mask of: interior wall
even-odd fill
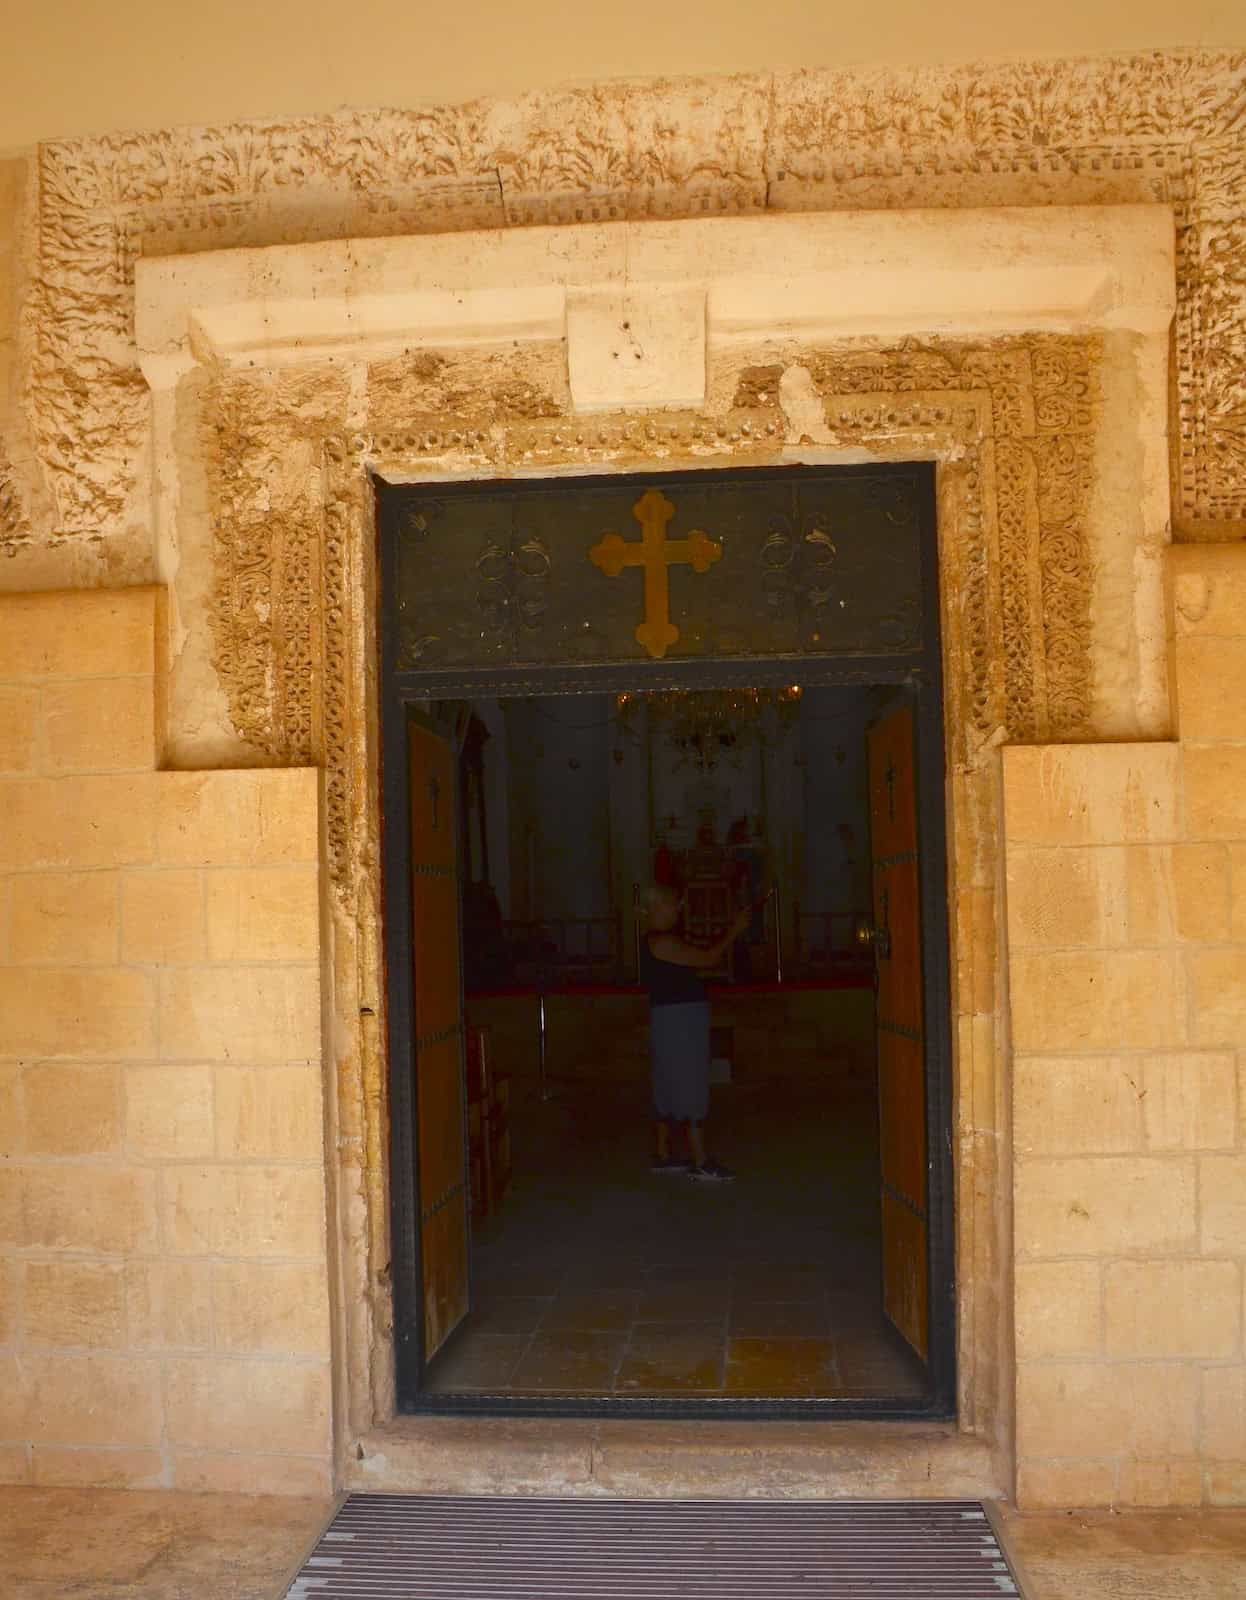
[[[4,65],[0,66],[0,152],[52,138],[320,111],[341,106],[409,105],[518,93],[569,81],[642,75],[753,71],[760,67],[839,66],[864,62],[926,63],[1015,54],[1046,55],[1246,43],[1246,14],[1229,0],[1195,0],[1180,8],[1168,0],[1141,0],[1126,9],[1110,0],[1055,0],[1042,7],[1002,7],[983,0],[962,0],[953,8],[896,0],[885,10],[811,7],[805,0],[776,0],[762,11],[745,0],[687,0],[679,7],[643,0],[626,7],[575,8],[573,21],[564,0],[530,0],[522,7],[486,0],[444,9],[389,0],[360,0],[348,9],[318,0],[268,0],[262,7],[232,0],[199,10],[132,0],[101,6],[94,0],[20,0],[6,7]]]
[[[623,959],[632,962],[634,897],[650,880],[653,849],[659,840],[678,853],[694,846],[701,820],[712,812],[716,843],[723,845],[738,818],[764,830],[754,838],[767,860],[767,882],[778,882],[786,948],[795,949],[797,914],[863,912],[870,902],[864,735],[875,704],[868,693],[817,688],[804,691],[797,715],[786,725],[772,709],[762,713],[763,733],[722,754],[708,771],[676,744],[669,719],[651,715],[642,697],[626,717],[617,713],[610,695],[566,695],[507,702],[480,701],[474,708],[492,731],[484,749],[491,878],[504,917],[513,920],[620,917]],[[841,944],[848,935],[843,921],[836,925]]]
[[[800,735],[804,790],[804,815],[802,905],[808,912],[869,910],[871,897],[865,738],[874,703],[867,697],[835,698],[811,694],[803,698],[800,713]]]

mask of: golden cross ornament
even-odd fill
[[[642,530],[642,540],[630,543],[610,531],[590,550],[590,559],[609,577],[618,577],[626,567],[643,567],[645,616],[635,630],[635,637],[653,658],[661,658],[680,637],[679,629],[670,621],[668,568],[673,564],[689,564],[695,573],[704,573],[721,555],[721,545],[700,530],[693,530],[685,539],[667,540],[666,528],[676,509],[660,491],[648,489],[635,504],[632,511]]]

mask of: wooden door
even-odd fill
[[[456,754],[448,739],[422,724],[408,721],[413,977],[413,1062],[417,1137],[424,1359],[431,1360],[468,1311],[469,1194],[465,1120],[465,1031],[461,960],[459,871],[456,832]]]
[[[907,705],[883,717],[867,734],[877,995],[876,1018],[877,1037],[884,1309],[889,1319],[923,1360],[928,1357],[928,1205],[924,1014],[913,710]]]

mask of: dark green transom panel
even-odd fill
[[[637,637],[637,628],[664,602],[669,618],[667,661],[759,656],[915,657],[923,652],[923,591],[930,548],[922,538],[922,498],[929,495],[930,466],[915,463],[874,468],[786,469],[424,486],[380,486],[384,537],[394,542],[384,567],[397,592],[383,598],[397,624],[396,667],[402,673],[648,660],[659,652]],[[611,533],[627,545],[626,560],[641,561],[644,515],[662,524],[650,530],[650,557],[669,585],[664,595],[647,585],[644,565],[611,566],[598,549]],[[706,552],[705,539],[716,549],[698,571],[679,550]]]

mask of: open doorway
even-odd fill
[[[387,863],[403,875],[389,912],[390,1004],[409,1008],[409,1028],[389,1019],[396,1101],[395,1162],[412,1166],[412,1259],[397,1258],[400,1396],[413,1409],[945,1416],[952,1400],[940,720],[936,672],[769,661],[727,682],[680,683],[668,664],[661,687],[634,671],[603,687],[593,668],[513,694],[508,683],[415,680],[387,714]],[[654,1115],[650,890],[656,882],[677,903],[679,935],[715,957],[698,978],[708,1003],[707,1116]],[[408,820],[399,845],[398,799]]]

